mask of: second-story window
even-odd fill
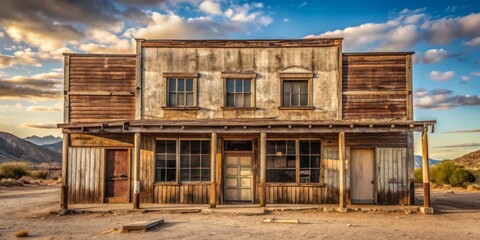
[[[308,106],[309,104],[309,98],[308,93],[309,95],[308,86],[308,80],[284,80],[283,83],[283,106],[286,107],[293,107]]]
[[[234,79],[226,78],[226,107],[252,107],[252,79]]]
[[[170,107],[179,106],[194,106],[194,79],[190,78],[168,78],[168,102]]]

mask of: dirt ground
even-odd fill
[[[61,216],[49,213],[59,208],[59,187],[45,186],[0,188],[0,239],[15,239],[14,233],[22,229],[29,229],[30,239],[219,239],[457,239],[480,239],[480,192],[466,193],[433,192],[432,197],[433,208],[440,211],[433,215],[395,213],[363,212],[340,213],[312,211],[294,212],[275,212],[264,215],[248,216],[214,213],[165,214],[156,212],[142,213],[77,214]],[[140,232],[120,233],[121,226],[128,223],[157,218],[165,218],[165,224],[149,232]],[[262,223],[263,219],[272,217],[279,219],[298,219],[301,224],[269,223]]]

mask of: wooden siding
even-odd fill
[[[161,204],[208,204],[210,196],[210,183],[192,184],[168,185],[155,185],[153,189],[154,189],[154,195],[153,202]]]
[[[73,147],[133,147],[133,134],[78,134],[72,133],[74,134],[70,134],[70,145]]]
[[[68,64],[69,80],[68,89],[65,89],[69,102],[68,109],[64,109],[69,112],[69,122],[73,123],[82,122],[93,122],[113,120],[125,120],[134,118],[135,106],[135,57],[131,56],[114,56],[70,55]]]
[[[104,153],[104,148],[91,148],[87,147],[83,148],[77,147],[70,147],[68,150],[68,177],[69,193],[68,197],[70,203],[103,203],[104,189],[104,169],[105,164]]]
[[[410,203],[409,194],[409,186],[407,173],[406,148],[376,148],[376,170],[377,200],[378,204],[403,204],[407,205]]]
[[[266,189],[266,200],[267,204],[322,204],[322,186],[289,186],[281,185],[267,184]]]
[[[155,180],[155,175],[154,177],[155,169],[155,138],[150,136],[142,136],[141,139],[140,162],[140,202],[145,203],[153,203],[153,184]]]
[[[409,97],[407,87],[408,75],[412,68],[407,68],[410,63],[407,59],[407,55],[403,54],[381,55],[352,55],[344,54],[342,64],[343,69],[342,73],[343,109],[343,119],[347,120],[358,119],[407,119],[407,111],[411,111],[407,106],[407,101]]]

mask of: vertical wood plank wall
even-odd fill
[[[377,200],[379,204],[402,204],[409,205],[409,188],[407,172],[406,148],[376,148],[376,164]]]
[[[104,148],[80,147],[70,147],[68,150],[68,185],[70,186],[69,191],[69,203],[103,203],[104,189],[104,166],[105,164],[104,153]]]

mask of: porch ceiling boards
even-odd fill
[[[406,120],[396,121],[380,121],[376,120],[368,121],[306,121],[302,120],[296,121],[291,121],[248,119],[216,120],[206,120],[177,120],[173,121],[159,120],[140,120],[90,123],[62,124],[58,124],[57,127],[62,129],[64,133],[131,133],[135,132],[148,133],[210,133],[214,132],[219,133],[256,133],[260,132],[273,133],[334,133],[343,132],[350,133],[401,132],[423,131],[429,127],[433,133],[435,121],[410,121]]]

